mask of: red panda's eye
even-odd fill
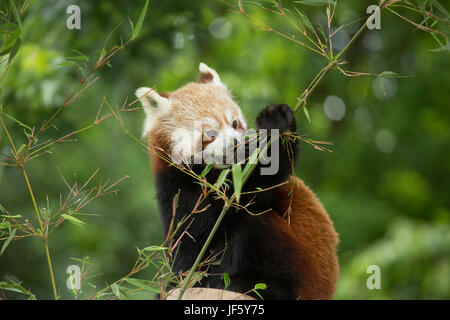
[[[233,129],[237,129],[238,124],[237,120],[234,120],[232,123],[232,125]]]

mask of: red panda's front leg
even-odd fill
[[[296,134],[296,126],[294,114],[291,108],[284,103],[279,105],[269,106],[262,110],[257,117],[256,121],[259,131],[259,139],[260,153],[264,148],[260,146],[266,144],[261,142],[264,138],[263,133],[267,133],[267,140],[271,142],[267,149],[268,157],[264,157],[269,163],[259,163],[255,169],[244,187],[248,191],[253,191],[260,188],[265,189],[285,182],[293,172],[293,164],[297,155],[298,143],[294,137]],[[266,170],[269,166],[273,170]]]

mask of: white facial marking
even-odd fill
[[[135,94],[141,102],[144,110],[146,114],[146,119],[144,125],[143,136],[146,136],[148,133],[156,124],[157,117],[170,109],[170,101],[166,98],[159,95],[156,91],[151,88],[146,87],[142,87],[136,90]]]
[[[218,129],[219,125],[217,121],[213,118],[206,118],[204,122],[207,127],[214,129]]]
[[[227,123],[230,124],[232,123],[233,119],[232,120],[233,115],[231,111],[230,110],[226,110],[225,113]]]
[[[245,120],[242,114],[241,110],[239,110],[238,117],[239,120],[244,130],[248,129],[247,128],[247,125]]]
[[[201,122],[196,121],[194,124],[194,129],[178,128],[174,131],[171,137],[172,145],[172,152],[171,156],[175,163],[192,163],[192,159],[196,163],[201,163],[201,143],[199,146],[198,142],[200,141],[202,133],[202,126]]]

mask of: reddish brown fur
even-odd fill
[[[208,72],[203,72],[205,73],[201,73],[201,76],[199,80],[197,81],[200,83],[204,83],[212,81],[213,77],[213,75],[212,74]]]
[[[164,97],[169,99],[170,95],[170,93],[168,92],[163,92],[158,94],[163,97]]]
[[[334,229],[333,224],[323,206],[310,189],[299,178],[292,176],[289,184],[285,185],[278,193],[280,201],[278,212],[284,213],[291,207],[293,212],[290,212],[288,221],[283,221],[280,219],[273,219],[284,233],[290,230],[298,256],[298,262],[295,266],[301,276],[302,282],[297,291],[300,299],[331,299],[335,291],[339,273],[338,259],[336,253],[336,247],[339,241],[338,235]],[[289,193],[293,187],[292,200]]]
[[[148,135],[149,147],[151,163],[152,172],[155,177],[158,172],[168,168],[168,162],[161,158],[162,157],[167,158],[168,155],[164,153],[167,152],[169,146],[169,142],[160,132],[156,131],[151,131]]]

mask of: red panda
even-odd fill
[[[196,286],[224,289],[223,273],[227,273],[231,281],[227,289],[242,293],[250,291],[256,283],[265,283],[268,287],[260,293],[266,299],[331,299],[335,291],[339,270],[336,252],[338,236],[326,211],[314,194],[303,182],[293,174],[292,159],[297,154],[298,144],[295,140],[288,148],[285,143],[278,143],[278,169],[274,174],[266,175],[259,172],[265,166],[260,163],[243,186],[240,202],[246,207],[231,207],[226,214],[209,247],[210,252],[220,254],[220,262],[209,265],[208,274]],[[159,93],[149,88],[139,88],[136,92],[146,114],[144,134],[148,141],[151,152],[152,171],[155,177],[158,204],[166,235],[173,224],[179,222],[193,211],[203,190],[194,178],[168,163],[161,154],[169,155],[195,172],[203,172],[207,163],[212,164],[212,168],[206,175],[207,180],[214,184],[222,169],[230,166],[229,162],[219,161],[226,158],[226,152],[246,139],[247,123],[240,109],[216,71],[201,63],[199,67],[201,75],[197,82],[192,82],[173,92]],[[210,194],[201,204],[197,214],[191,215],[186,225],[189,236],[181,237],[172,270],[177,273],[185,272],[192,267],[224,204],[222,200]],[[283,133],[296,133],[295,116],[289,106],[283,104],[267,107],[261,111],[256,120],[258,129],[276,129]],[[268,135],[274,141],[284,136]],[[173,198],[178,196],[175,209]],[[179,230],[176,236],[180,236],[184,230]]]

